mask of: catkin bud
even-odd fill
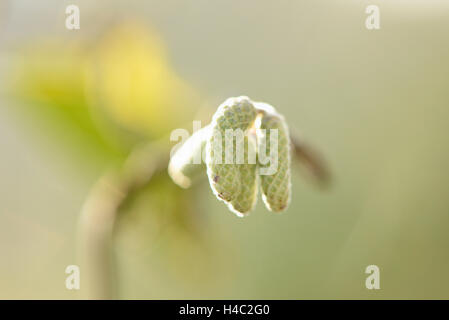
[[[291,181],[290,166],[291,160],[289,131],[286,123],[282,115],[278,114],[272,106],[264,103],[254,103],[255,107],[263,114],[258,118],[257,129],[259,168],[260,182],[263,201],[269,210],[276,212],[284,211],[289,205],[291,194]]]
[[[206,144],[206,161],[208,178],[212,189],[217,198],[225,202],[231,210],[239,216],[243,216],[253,209],[257,198],[257,177],[256,148],[255,137],[249,133],[249,129],[253,127],[257,112],[249,98],[245,97],[238,97],[236,98],[230,98],[220,105],[212,120],[211,127],[212,132],[209,139]]]
[[[253,102],[247,97],[230,98],[220,105],[213,117],[211,124],[193,134],[175,153],[171,159],[168,170],[171,177],[179,186],[186,187],[191,185],[193,179],[201,173],[204,168],[202,164],[202,152],[205,148],[207,174],[211,188],[216,196],[227,204],[230,210],[239,216],[243,216],[252,210],[256,202],[259,180],[263,200],[266,206],[270,211],[279,212],[284,211],[288,206],[291,196],[291,178],[290,167],[291,163],[289,130],[283,116],[277,113],[271,105],[260,102]]]

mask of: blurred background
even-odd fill
[[[330,187],[321,191],[296,170],[293,179],[293,199],[288,211],[278,216],[267,211],[260,200],[252,215],[240,220],[215,198],[205,181],[188,190],[180,189],[163,170],[132,193],[120,209],[112,242],[117,298],[138,299],[314,299],[449,298],[449,33],[449,1],[440,0],[360,0],[242,1],[50,1],[0,0],[0,298],[75,299],[89,297],[82,267],[80,291],[65,289],[65,266],[79,263],[79,216],[96,183],[109,173],[122,167],[136,147],[156,141],[166,149],[176,144],[168,139],[170,132],[178,127],[192,131],[192,121],[206,112],[206,120],[226,97],[243,95],[275,105],[295,130],[320,151],[332,170],[333,180]],[[365,267],[372,264],[379,265],[381,290],[365,289]],[[75,3],[80,9],[80,30],[69,30],[65,26],[65,7]],[[366,5],[379,5],[381,30],[365,29]],[[155,160],[163,153],[156,150],[150,154]]]

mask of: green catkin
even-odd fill
[[[202,173],[204,169],[202,153],[205,149],[205,157],[208,178],[214,194],[228,205],[229,209],[241,217],[249,213],[255,207],[259,182],[264,203],[269,210],[275,212],[282,212],[288,207],[291,196],[291,178],[290,167],[291,163],[289,131],[285,120],[271,105],[260,102],[253,102],[248,98],[243,96],[235,98],[230,98],[220,105],[213,117],[211,124],[196,132],[175,152],[171,158],[168,169],[170,175],[175,182],[182,187],[189,187],[194,179]],[[226,141],[227,130],[231,135],[227,146]]]
[[[206,161],[208,178],[212,189],[217,198],[223,201],[228,205],[229,209],[239,216],[243,216],[251,211],[256,203],[257,195],[257,166],[256,162],[251,161],[251,154],[256,154],[255,136],[248,132],[253,126],[257,116],[257,112],[249,98],[245,97],[238,97],[236,98],[230,98],[220,105],[212,120],[211,127],[212,132],[206,145]],[[230,129],[234,132],[240,130],[244,133],[243,140],[243,163],[237,163],[237,138],[235,138],[232,147],[234,154],[232,163],[226,163],[226,143],[225,145],[226,130]],[[219,140],[217,135],[221,136],[221,141]]]
[[[278,114],[272,106],[264,103],[254,103],[255,107],[261,111],[262,115],[258,120],[258,128],[263,130],[257,130],[259,163],[259,172],[271,166],[273,161],[278,160],[276,169],[273,174],[264,175],[260,173],[260,183],[263,201],[268,209],[274,212],[280,212],[285,210],[289,204],[291,196],[291,179],[290,166],[291,160],[289,131],[286,123],[282,115]],[[270,159],[270,162],[261,165],[260,161],[262,151],[265,155],[270,156],[270,148],[275,147],[274,141],[269,140],[274,133],[269,129],[277,129],[277,139],[272,139],[277,141],[277,155],[276,159]]]

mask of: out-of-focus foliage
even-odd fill
[[[170,129],[177,128],[193,116],[193,111],[197,107],[193,90],[176,74],[169,63],[163,45],[157,35],[141,25],[134,23],[128,23],[111,29],[105,37],[98,43],[90,61],[88,70],[89,74],[88,80],[89,88],[94,100],[115,123],[132,132],[147,137],[159,137]]]
[[[33,122],[32,128],[39,132],[41,139],[53,141],[62,152],[67,152],[76,159],[87,159],[82,163],[86,165],[94,165],[93,161],[97,160],[103,163],[115,158],[124,156],[123,150],[111,144],[101,131],[92,116],[92,111],[87,99],[85,90],[86,78],[86,62],[88,53],[82,43],[68,43],[56,40],[43,39],[34,43],[23,46],[12,62],[14,66],[11,76],[14,81],[10,84],[10,92],[21,101],[19,110],[25,119]]]
[[[145,25],[126,21],[108,30],[97,39],[80,39],[69,41],[57,38],[53,39],[39,39],[22,47],[12,62],[14,67],[11,76],[13,80],[8,84],[10,93],[24,102],[22,112],[33,121],[41,121],[41,129],[64,149],[79,158],[86,158],[86,165],[97,158],[104,164],[116,159],[122,159],[136,143],[162,137],[181,125],[192,116],[198,105],[198,97],[194,90],[181,79],[171,67],[162,43],[155,33]]]
[[[125,160],[134,146],[165,137],[164,150],[157,150],[150,156],[158,158],[170,148],[168,136],[170,131],[186,123],[188,119],[193,119],[193,113],[197,108],[199,99],[195,91],[177,75],[170,64],[162,42],[155,33],[145,25],[134,22],[123,22],[110,29],[98,39],[80,39],[70,42],[54,39],[42,39],[21,47],[13,62],[12,81],[8,83],[10,94],[21,103],[20,115],[32,123],[31,127],[38,128],[41,139],[55,143],[59,153],[69,153],[71,160],[83,161],[83,167],[100,168],[103,173],[108,165]],[[118,263],[127,271],[130,260],[133,275],[136,267],[143,268],[135,275],[139,277],[151,271],[157,279],[170,279],[182,282],[187,279],[204,279],[206,288],[214,283],[211,271],[221,270],[227,265],[222,257],[213,250],[214,245],[219,239],[207,240],[208,232],[203,226],[202,212],[195,208],[192,192],[187,193],[171,182],[166,172],[151,180],[146,188],[131,197],[121,209],[116,250]],[[127,276],[125,281],[119,276],[120,285],[126,294],[129,285]],[[141,285],[151,285],[151,282],[139,281]],[[193,285],[191,281],[187,281],[186,288]],[[164,294],[158,291],[156,297]],[[217,259],[223,260],[220,264]]]

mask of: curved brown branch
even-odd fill
[[[150,144],[143,147],[136,148],[130,155],[120,170],[108,173],[99,179],[92,189],[82,209],[79,227],[79,255],[83,275],[85,291],[88,299],[112,299],[117,297],[117,281],[112,243],[115,225],[120,208],[133,191],[140,188],[149,182],[154,174],[167,168],[168,160],[168,152],[154,144]]]

